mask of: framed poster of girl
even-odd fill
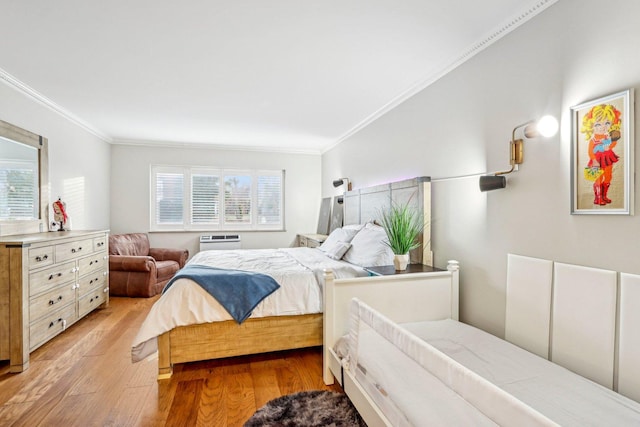
[[[571,159],[572,197],[571,214],[610,214],[633,215],[633,178],[634,170],[633,161],[634,157],[633,124],[633,90],[630,89],[578,105],[571,108],[572,122],[572,151]]]

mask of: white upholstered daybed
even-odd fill
[[[414,301],[419,298],[432,299],[423,288],[420,296],[412,296],[410,292],[395,292],[392,280],[371,299],[367,293],[353,292],[354,284],[361,280],[334,280],[328,275],[328,297],[333,303],[325,306],[326,359],[325,382],[331,383],[335,375],[370,427],[378,425],[498,425],[627,426],[640,425],[640,404],[633,400],[640,398],[640,380],[637,362],[640,358],[639,316],[640,277],[509,254],[508,266],[506,341],[456,321],[457,311],[442,297],[441,290],[435,290],[434,300],[443,303],[435,315],[429,314],[433,301],[422,311]],[[348,356],[340,362],[333,345],[348,330],[348,349],[337,348]],[[350,328],[346,327],[345,297],[349,301],[352,318]]]

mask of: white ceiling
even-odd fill
[[[327,0],[323,1],[267,0],[113,0],[3,0],[0,5],[0,80],[36,98],[109,142],[207,143],[225,146],[317,153],[326,150],[529,19],[557,0]]]

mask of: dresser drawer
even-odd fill
[[[76,315],[75,304],[70,304],[61,308],[56,312],[52,313],[37,321],[30,324],[30,351],[33,351],[34,349],[66,329],[66,327],[71,325],[77,319]]]
[[[76,269],[75,266],[75,261],[64,263],[50,267],[38,272],[34,272],[29,275],[30,296],[35,296],[43,292],[49,291],[58,285],[68,282],[75,282]]]
[[[97,237],[93,239],[93,249],[96,253],[97,252],[104,250],[107,248],[108,240],[107,236],[100,236],[102,237]]]
[[[54,260],[54,246],[45,246],[43,247],[29,248],[29,269],[32,269],[42,267],[53,264]]]
[[[106,301],[107,293],[107,289],[103,286],[99,286],[92,290],[84,296],[79,299],[78,311],[80,317],[85,315]]]
[[[78,261],[79,274],[84,275],[94,271],[102,270],[106,271],[108,268],[108,257],[107,253],[103,251],[103,252],[93,254],[90,256],[82,258]]]
[[[74,259],[85,254],[89,254],[93,252],[93,239],[89,239],[60,244],[55,246],[55,250],[56,262],[59,262],[71,259]]]
[[[75,301],[76,287],[75,283],[67,283],[30,300],[30,319],[32,322],[37,320],[44,316],[50,315],[56,311],[61,307],[74,302]]]
[[[79,281],[79,295],[81,296],[93,291],[97,287],[104,288],[104,284],[106,280],[107,271],[99,271],[82,277]]]

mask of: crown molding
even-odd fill
[[[402,103],[434,83],[509,33],[534,17],[550,6],[560,0],[541,0],[519,15],[515,17],[480,41],[474,44],[449,65],[434,73],[427,76],[404,91],[342,135],[332,144],[321,152],[324,154],[329,151],[370,124]]]
[[[148,140],[138,140],[116,139],[111,141],[112,145],[140,146],[144,147],[165,148],[182,148],[231,151],[256,152],[266,152],[273,153],[294,154],[313,155],[317,156],[322,154],[321,150],[284,147],[264,147],[232,145],[221,143],[210,143],[180,142],[170,141]]]
[[[4,70],[0,68],[0,80],[13,89],[34,100],[40,104],[48,108],[61,116],[67,120],[104,141],[110,143],[112,142],[112,138],[97,129],[88,123],[73,114],[53,101],[19,80]]]

